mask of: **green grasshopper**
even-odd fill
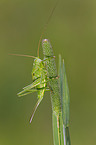
[[[66,75],[65,71],[64,60],[63,63],[63,67],[62,69],[61,62],[61,56],[59,56],[59,76],[58,78],[56,66],[55,62],[52,48],[50,42],[49,43],[48,39],[44,39],[42,42],[43,51],[46,64],[47,73],[49,78],[49,82],[48,82],[50,90],[51,100],[52,104],[53,120],[53,124],[54,140],[54,144],[63,145],[70,145],[71,143],[70,144],[69,127],[69,93],[68,88]],[[55,121],[55,126],[54,124]],[[57,126],[56,124],[57,121]],[[56,133],[57,131],[57,135]]]
[[[34,108],[34,109],[30,122],[30,124],[32,120],[36,110],[41,101],[42,101],[44,94],[45,91],[49,91],[50,90],[52,106],[53,126],[54,140],[54,144],[57,145],[71,145],[70,141],[69,128],[69,92],[68,88],[66,75],[65,71],[64,60],[63,62],[63,66],[62,68],[61,62],[61,58],[59,55],[59,74],[58,76],[54,57],[52,48],[49,41],[46,39],[45,38],[42,42],[43,51],[44,55],[44,60],[42,60],[38,57],[31,56],[25,55],[20,55],[18,56],[23,56],[35,58],[34,60],[32,72],[32,77],[33,83],[23,88],[23,92],[22,90],[19,94],[18,92],[18,96],[23,96],[29,94],[33,92],[37,92],[38,96],[38,100]],[[15,53],[14,55],[16,55]]]

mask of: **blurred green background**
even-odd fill
[[[19,98],[18,98],[16,94],[21,91],[23,87],[31,83],[31,74],[33,59],[29,58],[13,56],[9,56],[8,53],[12,53],[27,54],[36,56],[37,52],[38,42],[44,26],[56,2],[56,0],[0,0],[0,145],[43,145],[53,145],[52,125],[50,93],[46,93],[42,102],[37,110],[32,123],[29,125],[29,119],[37,99],[35,93]],[[72,145],[96,145],[96,0],[60,0],[54,13],[48,25],[47,29],[43,38],[47,38],[51,41],[56,57],[56,62],[58,65],[58,54],[62,54],[62,56],[65,60],[66,69],[70,93],[70,130]],[[43,58],[42,47],[40,47],[40,58]]]

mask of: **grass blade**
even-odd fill
[[[52,114],[52,118],[53,128],[53,135],[54,141],[54,145],[59,145],[58,130],[57,123],[57,118],[55,114],[54,115],[54,111]]]
[[[62,125],[63,129],[63,133],[64,141],[64,145],[71,145],[69,131],[69,105],[70,101],[69,92],[67,80],[65,69],[64,61],[64,59],[62,63],[61,59],[61,55],[59,55],[59,71],[60,81],[59,79],[60,87],[61,99],[62,113],[63,127]]]

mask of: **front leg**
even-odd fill
[[[29,90],[24,90],[20,92],[17,94],[19,97],[24,96],[33,92],[39,91],[36,89],[31,89]]]

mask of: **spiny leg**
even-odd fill
[[[24,96],[33,92],[36,92],[38,90],[36,89],[30,89],[28,90],[24,90],[20,92],[16,95],[18,95],[18,97]]]
[[[30,120],[30,124],[32,122],[34,115],[39,105],[43,98],[45,89],[41,89],[43,90],[39,90],[38,93],[38,100],[34,108],[33,113]]]
[[[25,90],[27,90],[35,87],[40,84],[40,80],[42,79],[39,78],[37,79],[31,84],[23,88]]]

